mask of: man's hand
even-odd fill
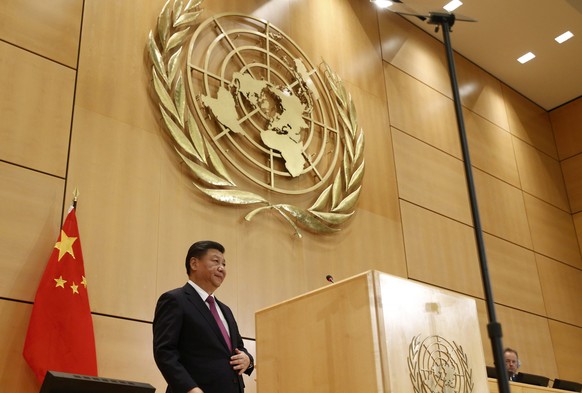
[[[203,390],[197,387],[196,387],[192,389],[187,392],[188,393],[204,393]]]
[[[248,355],[244,352],[239,350],[240,349],[235,349],[235,354],[231,356],[230,364],[233,368],[233,370],[238,371],[238,374],[241,375],[245,372],[250,365],[250,359]]]

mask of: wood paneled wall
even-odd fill
[[[323,59],[340,75],[354,100],[366,138],[366,176],[356,215],[340,234],[321,236],[306,233],[301,240],[274,214],[262,214],[249,223],[242,219],[247,209],[215,205],[197,191],[167,140],[152,95],[150,66],[146,49],[147,34],[154,26],[165,0],[8,0],[0,2],[0,267],[0,348],[0,391],[37,392],[38,386],[20,354],[34,295],[75,187],[80,189],[78,215],[96,334],[99,367],[101,376],[150,382],[162,392],[165,385],[151,354],[151,322],[156,299],[162,292],[183,284],[186,278],[183,266],[184,253],[193,241],[210,237],[226,244],[229,275],[218,295],[233,308],[250,348],[254,348],[254,311],[327,284],[325,274],[341,279],[372,269],[431,284],[475,297],[479,303],[483,342],[487,363],[492,363],[479,269],[443,45],[398,16],[376,11],[367,1],[351,0],[318,1],[307,0],[265,1],[206,0],[202,17],[227,10],[252,14],[274,23],[296,41],[314,63]],[[580,99],[548,114],[459,55],[456,60],[462,90],[466,124],[495,297],[508,346],[519,348],[525,371],[581,381],[582,308],[582,227]],[[247,380],[250,393],[255,391],[253,377]]]
[[[559,161],[565,154],[556,146],[562,143],[569,146],[579,139],[579,118],[579,103],[575,102],[557,110],[551,115],[458,55],[456,61],[479,207],[498,318],[503,325],[504,345],[519,349],[524,371],[567,379],[580,379],[580,372],[575,369],[581,358],[570,364],[574,351],[559,343],[565,339],[558,334],[565,334],[578,346],[580,329],[578,305],[581,298],[580,214],[572,208],[581,178],[575,163]],[[443,47],[439,41],[390,13],[379,14],[389,112],[409,278],[444,287],[483,299],[476,250],[460,153],[458,137]],[[487,318],[484,300],[480,303],[483,340],[487,363],[492,364],[493,360],[486,328]],[[554,136],[553,122],[562,128],[563,137]]]

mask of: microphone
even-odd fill
[[[334,280],[332,276],[328,274],[326,277],[326,280],[330,282],[330,283],[334,283]]]

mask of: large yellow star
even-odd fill
[[[75,258],[73,248],[72,249],[73,244],[77,239],[77,237],[68,237],[66,233],[62,230],[61,231],[61,241],[60,241],[55,244],[55,248],[59,249],[59,254],[58,258],[59,262],[65,254],[68,253],[74,258]]]
[[[65,288],[64,285],[67,281],[62,278],[62,274],[59,278],[54,279],[54,280],[56,283],[55,287],[62,287],[63,289]]]
[[[78,289],[78,285],[77,285],[73,282],[72,286],[71,284],[72,293],[74,294],[76,294],[74,293],[79,294]]]

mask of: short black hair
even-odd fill
[[[209,240],[204,240],[196,242],[190,246],[185,260],[185,264],[186,270],[188,275],[190,275],[191,270],[189,261],[192,257],[199,258],[203,257],[209,249],[215,249],[223,253],[226,251],[223,245],[217,242]]]

